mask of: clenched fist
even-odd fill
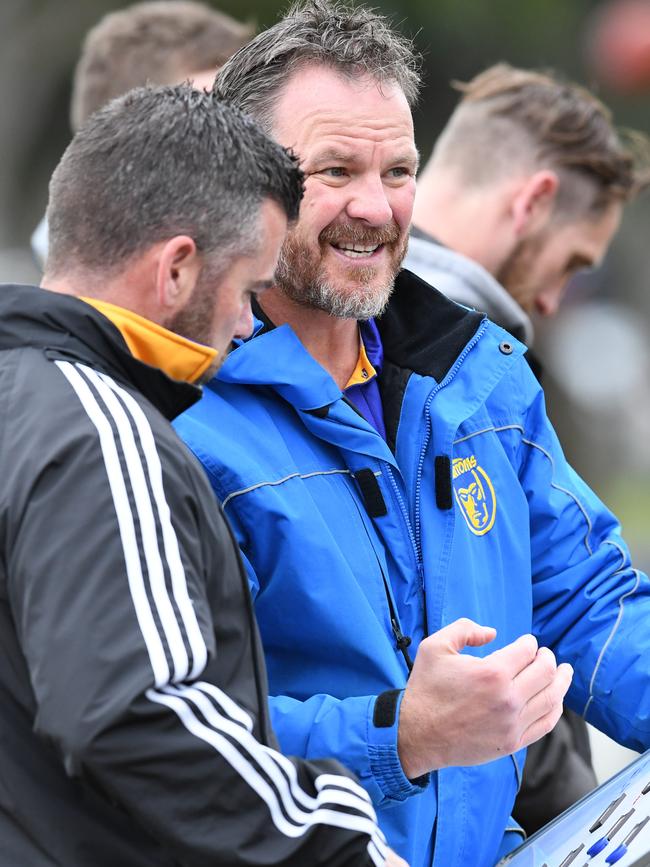
[[[548,648],[539,648],[534,636],[525,634],[509,645],[481,659],[460,653],[465,646],[482,646],[493,640],[496,634],[494,628],[481,626],[468,619],[460,619],[424,639],[420,645],[401,705],[398,730],[398,750],[404,772],[411,779],[441,767],[474,765],[493,760],[533,743],[553,729],[562,712],[562,702],[571,682],[573,671],[569,664],[557,665],[554,655]]]

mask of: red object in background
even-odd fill
[[[591,66],[600,81],[611,89],[626,93],[650,90],[650,0],[614,0],[596,10],[588,45]]]

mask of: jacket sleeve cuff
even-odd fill
[[[368,721],[368,749],[371,772],[385,799],[403,801],[413,795],[421,793],[429,784],[430,775],[426,774],[414,780],[409,780],[404,774],[397,751],[397,737],[399,713],[404,690],[391,690],[378,695],[370,705],[370,717]]]

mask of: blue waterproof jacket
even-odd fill
[[[356,773],[372,797],[390,844],[414,867],[488,867],[521,839],[506,833],[524,759],[523,752],[477,767],[446,768],[414,782],[405,778],[395,749],[401,692],[421,638],[462,616],[497,628],[497,639],[486,647],[466,651],[483,656],[530,631],[576,669],[567,704],[617,739],[639,750],[650,746],[650,581],[632,568],[615,518],[567,464],[545,412],[543,395],[523,356],[524,347],[482,316],[453,303],[404,270],[385,314],[377,321],[385,353],[380,382],[388,442],[358,414],[326,371],[309,355],[289,327],[266,328],[231,354],[200,402],[178,419],[177,428],[204,465],[244,552],[268,665],[273,723],[284,752],[308,756],[336,756]]]

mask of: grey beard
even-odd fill
[[[370,293],[365,286],[349,293],[343,294],[338,292],[327,282],[319,280],[299,291],[294,287],[286,287],[280,284],[281,290],[293,300],[302,305],[321,310],[336,318],[362,320],[380,316],[385,310],[393,290],[393,283],[374,288]]]
[[[318,276],[300,286],[296,279],[308,277],[306,273],[296,274],[296,268],[292,266],[292,257],[285,255],[286,249],[282,249],[275,274],[275,283],[285,296],[302,306],[323,311],[336,318],[362,320],[380,316],[386,308],[394,287],[394,276],[386,283],[372,289],[367,285],[367,281],[374,275],[374,270],[369,269],[368,275],[358,274],[355,282],[357,286],[345,293],[341,293],[329,283]]]
[[[276,285],[287,298],[302,306],[323,311],[332,316],[343,319],[365,320],[381,315],[385,309],[392,293],[395,279],[406,251],[406,241],[404,237],[400,243],[400,230],[394,221],[390,224],[377,228],[369,228],[354,224],[329,226],[319,234],[319,250],[312,249],[295,233],[289,233],[281,250],[275,275]],[[338,281],[328,282],[322,263],[322,249],[328,243],[336,243],[342,240],[363,243],[390,244],[391,262],[383,283],[377,284],[377,271],[375,267],[362,266],[352,269],[344,292],[335,287]]]

